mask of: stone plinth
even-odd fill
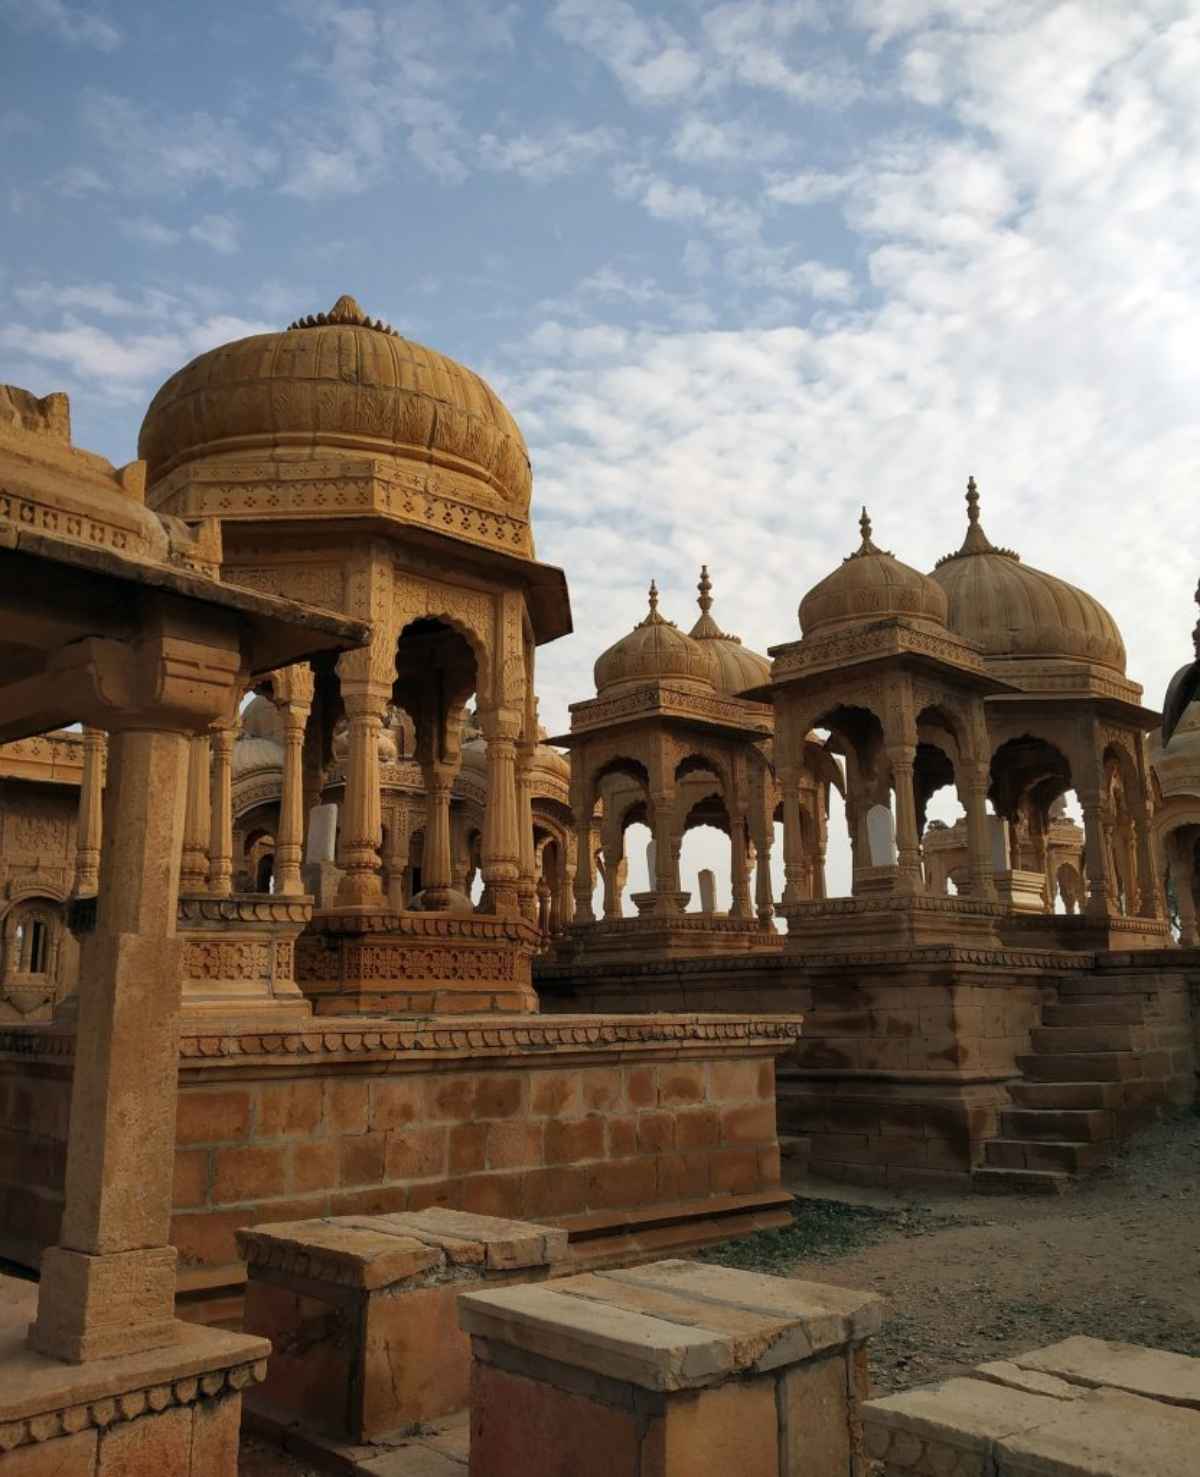
[[[675,1015],[660,1016],[448,1017],[440,1020],[314,1019],[302,1031],[186,1030],[181,1039],[172,1243],[180,1249],[180,1281],[201,1316],[236,1317],[244,1275],[235,1243],[236,1230],[262,1222],[419,1210],[431,1205],[565,1226],[576,1266],[672,1252],[788,1220],[790,1197],[781,1188],[775,1120],[775,1057],[796,1045],[802,1026],[796,1015]],[[61,1207],[62,1159],[74,1041],[69,1029],[41,1027],[0,1033],[0,1094],[6,1155],[0,1163],[0,1231],[3,1254],[35,1267],[42,1248],[55,1240]]]
[[[459,1301],[460,1321],[473,1338],[471,1477],[545,1477],[569,1471],[575,1477],[705,1477],[740,1472],[759,1477],[855,1477],[862,1471],[861,1404],[867,1396],[865,1342],[880,1326],[881,1301],[875,1295],[676,1260],[623,1271],[573,1277],[538,1287],[467,1293]]]
[[[269,1346],[263,1339],[180,1324],[174,1341],[152,1351],[69,1365],[33,1352],[26,1344],[26,1327],[36,1308],[36,1286],[0,1278],[0,1466],[6,1477],[160,1477],[237,1477],[242,1395],[265,1377]]]
[[[1147,1348],[1078,1337],[1015,1359],[982,1365],[967,1377],[954,1378],[866,1404],[863,1409],[867,1454],[882,1464],[883,1477],[1109,1477],[1190,1477],[1197,1469],[1196,1453],[1200,1437],[1200,1360]]]
[[[459,1294],[472,1289],[542,1280],[567,1254],[566,1231],[441,1209],[408,1214],[335,1218],[256,1227],[237,1236],[249,1270],[243,1328],[269,1339],[274,1349],[267,1380],[251,1401],[260,1418],[356,1444],[462,1409],[468,1402],[471,1363],[469,1339],[457,1326],[456,1305]]]
[[[316,1014],[477,1014],[483,1011],[512,1013],[537,1011],[537,998],[532,986],[532,960],[542,942],[538,930],[524,918],[423,912],[340,912],[335,910],[318,914],[296,947],[296,979]]]
[[[882,891],[854,897],[803,901],[780,904],[778,912],[787,920],[788,931],[784,947],[788,952],[842,954],[850,937],[859,953],[940,945],[971,945],[981,948],[995,948],[999,942],[997,927],[1004,910],[995,903],[969,897],[940,897],[928,895],[903,895]]]
[[[178,934],[183,941],[181,1009],[184,1021],[193,1023],[199,1029],[229,1021],[278,1029],[291,1028],[311,1017],[312,1009],[296,982],[294,970],[294,944],[313,914],[311,897],[287,897],[259,894],[236,894],[221,898],[202,894],[180,896]]]
[[[764,926],[756,920],[683,912],[660,914],[648,911],[639,916],[572,925],[555,942],[553,960],[557,966],[630,963],[758,952],[777,952],[783,947],[783,936],[770,925]]]

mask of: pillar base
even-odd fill
[[[172,1321],[170,1341],[158,1348],[74,1365],[51,1359],[25,1345],[23,1323],[33,1311],[37,1290],[33,1284],[13,1285],[7,1279],[0,1303],[0,1426],[4,1471],[96,1474],[101,1477],[134,1472],[170,1473],[174,1477],[237,1477],[242,1392],[265,1379],[269,1345],[265,1340]]]
[[[29,1347],[46,1356],[74,1363],[155,1349],[171,1342],[175,1336],[174,1300],[177,1255],[172,1246],[93,1256],[57,1245],[46,1250],[42,1259],[42,1280],[36,1320],[29,1326]]]

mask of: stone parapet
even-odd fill
[[[983,1365],[968,1374],[865,1404],[862,1410],[868,1456],[880,1463],[883,1477],[1060,1477],[1189,1477],[1196,1469],[1196,1451],[1200,1436],[1200,1360],[1148,1348],[1077,1337],[1012,1360]]]
[[[660,960],[746,953],[779,952],[784,939],[770,924],[765,928],[755,920],[680,912],[672,914],[654,914],[571,925],[555,943],[551,966],[569,966],[575,962],[608,970],[613,962],[637,964],[651,956]],[[658,894],[642,894],[652,900]]]
[[[249,1269],[243,1327],[270,1340],[275,1350],[266,1382],[251,1401],[261,1426],[290,1427],[343,1442],[360,1443],[465,1408],[469,1394],[470,1346],[457,1324],[456,1302],[465,1290],[542,1281],[567,1254],[567,1232],[553,1228],[436,1208],[410,1214],[331,1218],[257,1227],[237,1235]]]
[[[473,1340],[471,1477],[547,1477],[568,1470],[577,1477],[702,1477],[739,1471],[762,1477],[857,1477],[863,1470],[860,1408],[867,1395],[865,1342],[879,1328],[881,1300],[872,1294],[674,1260],[605,1274],[577,1276],[536,1287],[465,1293],[459,1300],[459,1320]]]
[[[235,1243],[236,1231],[260,1222],[418,1210],[434,1205],[566,1227],[575,1266],[660,1253],[787,1221],[790,1198],[781,1188],[775,1121],[775,1057],[795,1046],[802,1029],[797,1016],[718,1015],[453,1017],[419,1020],[320,1018],[303,1030],[187,1030],[181,1039],[172,1243],[180,1249],[182,1287],[207,1294],[206,1316],[227,1317],[233,1304],[218,1305],[220,1288],[237,1300],[243,1276]],[[62,1027],[13,1029],[0,1034],[0,1134],[6,1150],[0,1209],[4,1254],[31,1266],[57,1233],[74,1038]]]

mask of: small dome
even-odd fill
[[[565,782],[570,781],[570,762],[566,755],[552,746],[540,742],[534,750],[533,761],[534,769],[550,774]]]
[[[740,637],[723,632],[710,613],[713,603],[711,595],[712,587],[706,564],[700,573],[698,604],[702,613],[689,634],[692,639],[704,643],[715,655],[717,662],[716,687],[722,695],[732,696],[770,682],[770,663],[768,658],[743,646]]]
[[[941,559],[931,576],[947,594],[949,627],[979,647],[987,659],[1063,659],[1100,664],[1125,674],[1126,653],[1120,632],[1111,614],[1093,597],[1057,577],[1022,563],[1017,552],[993,546],[980,525],[977,488],[973,476],[967,486],[968,530],[960,550]]]
[[[718,663],[709,643],[696,642],[658,612],[658,590],[652,581],[649,592],[649,613],[632,631],[603,653],[595,662],[594,677],[597,693],[608,694],[626,686],[653,680],[671,680],[693,688],[711,692],[716,686]]]
[[[253,771],[277,769],[282,771],[283,759],[283,747],[272,739],[249,736],[239,738],[234,745],[231,758],[231,773],[235,778]]]
[[[260,694],[253,697],[241,714],[241,732],[246,738],[280,740],[282,731],[279,712],[272,700]]]
[[[861,547],[803,597],[798,611],[802,634],[898,616],[944,625],[947,617],[947,597],[938,584],[932,579],[876,547],[871,540],[871,522],[864,507],[860,521],[862,540]]]
[[[1149,758],[1164,799],[1180,795],[1200,795],[1200,700],[1194,700],[1185,709],[1167,745],[1163,745],[1160,731],[1156,731],[1150,739]]]
[[[343,296],[328,313],[303,318],[280,332],[255,335],[209,350],[178,371],[158,390],[144,418],[139,437],[139,457],[145,460],[150,487],[179,465],[204,458],[348,449],[444,467],[523,516],[528,510],[532,480],[528,449],[510,412],[480,376],[445,355],[404,338],[379,320],[371,320],[351,297]]]

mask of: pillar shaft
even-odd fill
[[[175,932],[189,765],[189,740],[177,733],[140,730],[111,734],[96,929],[83,938],[64,1207],[59,1244],[44,1253],[37,1321],[29,1337],[38,1351],[76,1362],[170,1342],[174,1328],[175,1251],[169,1245],[176,1116],[181,949]]]
[[[1083,910],[1089,917],[1106,919],[1112,915],[1112,891],[1105,855],[1105,820],[1100,796],[1097,791],[1079,792],[1085,832],[1084,860],[1087,883],[1087,897]]]
[[[532,805],[534,780],[533,769],[534,743],[524,742],[518,746],[516,766],[517,804],[517,821],[519,845],[519,905],[523,916],[536,923],[538,919],[538,900]]]
[[[289,702],[279,705],[283,751],[281,794],[276,839],[274,874],[274,890],[276,894],[288,896],[301,895],[304,890],[301,875],[304,824],[302,752],[309,707],[306,703]]]
[[[186,808],[180,872],[180,891],[191,894],[206,891],[208,886],[211,812],[210,789],[210,738],[206,735],[197,735],[190,739],[186,787]]]
[[[888,753],[891,764],[896,804],[896,838],[898,858],[895,891],[906,894],[915,894],[923,890],[919,840],[913,784],[913,774],[915,759],[915,746],[897,745],[889,747]]]
[[[966,813],[969,886],[972,897],[993,901],[997,898],[988,825],[986,802],[988,783],[988,772],[984,767],[965,773],[961,796]]]
[[[233,844],[232,755],[235,729],[229,725],[218,724],[213,727],[211,737],[212,766],[210,834],[210,892],[217,896],[229,896],[233,889]]]
[[[732,819],[730,828],[731,846],[731,902],[730,917],[746,921],[751,917],[749,883],[749,856],[744,819],[740,814]]]
[[[389,693],[383,685],[364,681],[342,680],[342,696],[349,727],[349,743],[346,761],[345,799],[341,819],[343,876],[337,894],[337,907],[376,909],[385,907],[380,853],[382,824],[378,751],[382,720]]]
[[[574,805],[576,820],[576,865],[572,891],[574,906],[572,921],[579,923],[591,923],[596,921],[592,901],[594,882],[592,846],[592,820],[591,807],[579,799]]]
[[[83,732],[83,767],[79,803],[75,868],[74,893],[82,897],[93,896],[98,892],[102,833],[102,810],[106,737],[101,730],[86,727]]]
[[[518,911],[521,851],[518,821],[516,765],[516,737],[520,724],[508,714],[492,714],[484,725],[487,744],[486,755],[488,786],[481,851],[482,871],[485,886],[494,914],[510,914]]]

